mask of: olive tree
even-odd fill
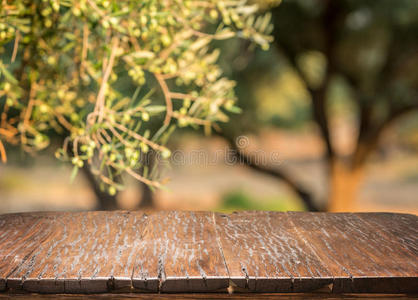
[[[299,88],[308,98],[308,112],[306,121],[312,121],[324,145],[323,161],[329,190],[325,200],[327,207],[318,207],[313,194],[285,165],[278,168],[258,164],[244,152],[236,151],[237,155],[251,168],[279,179],[287,183],[304,202],[309,210],[347,211],[356,209],[359,188],[367,175],[367,164],[382,143],[380,139],[383,134],[407,114],[416,114],[418,110],[418,41],[417,37],[418,23],[418,6],[416,0],[401,0],[397,1],[383,0],[364,1],[342,0],[287,0],[271,11],[272,15],[274,43],[267,59],[252,66],[250,71],[258,76],[275,67],[288,70],[295,75],[301,84]],[[343,87],[353,111],[345,111],[355,128],[353,136],[353,149],[344,151],[337,144],[337,132],[334,126],[335,108],[340,101],[339,96],[335,91],[339,87]],[[243,120],[247,119],[256,120],[255,113],[261,102],[249,98],[247,103],[241,101],[246,97],[240,97],[240,105],[245,112],[237,117],[235,124],[244,124]],[[226,136],[233,147],[237,148],[234,137],[244,131],[242,127]],[[235,72],[241,76],[238,82],[248,86],[243,75],[251,68],[247,67],[246,71]],[[254,127],[257,123],[253,120],[250,125]],[[304,117],[302,113],[298,112],[298,117]],[[245,90],[247,95],[252,94]]]
[[[2,161],[7,160],[4,144],[20,145],[26,152],[34,152],[48,147],[53,136],[61,137],[63,144],[56,152],[56,158],[73,163],[73,176],[77,174],[78,169],[88,167],[103,189],[112,196],[124,186],[119,176],[126,173],[152,188],[161,188],[163,184],[158,167],[150,168],[149,159],[169,159],[171,152],[164,144],[176,127],[203,127],[208,134],[218,121],[224,122],[228,120],[227,112],[237,112],[234,82],[223,76],[217,61],[220,52],[211,42],[237,37],[248,39],[266,49],[271,41],[269,15],[259,15],[257,5],[241,0],[222,1],[214,0],[191,1],[187,0],[153,0],[131,1],[91,0],[3,0],[0,11],[0,152]]]

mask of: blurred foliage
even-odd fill
[[[327,95],[327,111],[330,116],[338,116],[359,118],[361,105],[374,106],[371,118],[378,121],[391,111],[397,111],[416,103],[418,80],[417,32],[418,28],[418,6],[415,0],[392,1],[388,0],[370,1],[339,1],[340,10],[335,31],[324,24],[328,7],[332,1],[310,0],[286,0],[272,10],[272,21],[274,25],[274,46],[267,52],[255,51],[253,55],[246,50],[245,41],[229,51],[224,63],[232,62],[229,68],[231,75],[238,83],[237,91],[240,105],[245,114],[233,117],[235,121],[224,127],[226,131],[238,132],[240,128],[231,129],[229,125],[237,123],[244,126],[245,131],[257,130],[259,126],[270,124],[288,127],[297,127],[313,118],[311,91],[319,89],[325,82],[326,72],[330,72]],[[331,39],[336,48],[326,49],[327,39]]]
[[[356,193],[363,178],[365,163],[379,145],[381,136],[386,130],[405,116],[418,110],[418,8],[416,0],[393,1],[389,0],[284,0],[279,6],[271,9],[274,41],[269,52],[247,51],[252,47],[244,41],[237,41],[235,47],[224,52],[226,56],[221,64],[237,82],[237,94],[243,114],[232,117],[232,121],[222,127],[224,136],[233,147],[238,148],[234,143],[235,137],[250,132],[255,132],[267,125],[299,129],[305,126],[310,129],[315,128],[314,134],[319,134],[324,146],[324,161],[327,172],[328,186],[328,209],[349,210],[357,197]],[[285,167],[263,166],[252,164],[250,154],[242,150],[240,155],[247,158],[248,166],[258,171],[285,181],[308,204],[312,203],[313,196]],[[352,136],[340,136],[344,129],[352,130]],[[312,210],[323,209],[311,205]],[[413,141],[413,135],[409,135],[409,141]],[[408,127],[417,132],[417,127]]]
[[[294,59],[306,84],[307,89],[315,90],[322,84],[320,80],[330,80],[330,89],[336,87],[341,93],[333,93],[329,90],[327,97],[330,108],[338,98],[334,95],[344,95],[355,102],[358,109],[364,106],[374,107],[371,118],[376,120],[391,112],[417,101],[418,74],[416,70],[418,59],[417,51],[418,41],[416,34],[418,27],[418,4],[413,0],[390,1],[386,0],[372,1],[341,1],[333,6],[332,1],[286,1],[281,8],[275,10],[274,17],[276,43],[280,52],[290,60]],[[315,52],[316,66],[303,59],[306,55],[311,56]],[[309,73],[316,73],[318,78],[314,79]],[[327,79],[325,70],[329,75]]]
[[[165,159],[170,156],[170,150],[163,145],[176,127],[204,127],[207,133],[216,121],[228,122],[227,112],[238,112],[234,90],[235,82],[223,76],[217,61],[220,51],[211,42],[236,37],[248,39],[266,50],[269,46],[271,27],[269,14],[258,15],[258,6],[239,0],[226,1],[210,0],[199,1],[179,0],[113,1],[109,0],[3,0],[0,10],[0,95],[1,118],[0,131],[0,153],[4,161],[6,156],[2,141],[21,145],[25,151],[31,152],[48,147],[52,135],[60,135],[64,140],[63,148],[55,153],[58,158],[71,161],[74,166],[73,176],[86,162],[109,193],[113,194],[124,187],[114,178],[124,172],[153,187],[162,187],[157,168],[148,169],[150,153]]]

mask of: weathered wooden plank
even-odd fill
[[[18,271],[26,265],[30,264],[31,262],[29,258],[38,248],[40,243],[50,237],[53,232],[53,228],[47,213],[34,215],[28,214],[11,214],[3,216],[0,220],[0,226],[1,230],[0,235],[0,274],[2,274],[1,278],[0,289],[6,289],[6,283],[5,279],[15,272]],[[21,283],[21,280],[15,281],[11,277],[8,285],[13,286],[20,287]]]
[[[43,299],[77,300],[96,299],[132,299],[151,300],[156,299],[160,300],[183,299],[222,299],[226,300],[235,299],[264,299],[268,300],[273,299],[290,300],[303,299],[327,299],[331,300],[352,299],[377,299],[381,300],[404,299],[417,299],[417,295],[393,294],[336,294],[314,293],[257,293],[256,295],[253,293],[237,293],[233,294],[219,293],[194,293],[172,294],[152,294],[126,293],[120,294],[108,293],[106,294],[92,294],[88,295],[84,294],[55,294],[51,295],[41,294],[0,294],[0,299],[18,299],[22,300]]]
[[[50,216],[47,220],[53,230],[45,240],[41,241],[33,252],[29,254],[25,262],[6,277],[9,287],[18,288],[20,283],[25,290],[36,292],[104,292],[109,290],[109,285],[117,282],[118,286],[123,285],[131,286],[131,279],[136,252],[136,246],[143,230],[144,217],[142,213],[116,212],[92,212],[88,213],[58,213]],[[42,236],[42,230],[37,233]]]
[[[346,213],[338,214],[314,213],[289,213],[291,219],[298,231],[300,236],[312,249],[324,265],[332,274],[334,278],[333,285],[334,292],[412,292],[417,291],[418,277],[417,256],[409,252],[409,247],[404,243],[399,243],[400,239],[417,239],[417,235],[413,236],[415,231],[404,227],[404,231],[396,231],[400,236],[390,236],[388,231],[386,236],[381,234],[380,226],[372,226],[357,214]],[[367,219],[380,220],[383,215],[369,214]],[[393,217],[387,213],[386,217]]]
[[[378,231],[380,235],[386,239],[389,244],[398,244],[405,258],[416,258],[418,255],[418,220],[417,216],[409,214],[378,213],[377,213],[359,213],[355,215],[366,223],[370,224],[374,231]]]
[[[200,213],[164,212],[154,215],[146,216],[141,213],[117,212],[92,212],[88,213],[58,213],[45,219],[41,214],[35,223],[49,224],[49,231],[37,226],[33,234],[29,234],[26,240],[37,232],[40,236],[32,242],[36,249],[32,251],[21,250],[28,253],[25,262],[6,275],[9,287],[16,289],[22,289],[34,292],[72,293],[77,292],[105,292],[112,289],[129,288],[152,291],[175,291],[179,290],[194,291],[216,290],[222,288],[226,289],[228,285],[228,274],[216,240],[215,229],[213,222],[213,213]],[[49,239],[36,243],[44,236],[43,231],[48,232]],[[8,253],[4,258],[4,266],[9,268],[7,257],[12,257]],[[23,231],[23,236],[28,235]]]
[[[243,212],[227,215],[208,212],[159,212],[146,215],[141,212],[110,212],[34,213],[0,215],[0,289],[23,290],[34,292],[61,293],[85,293],[122,291],[173,292],[237,291],[274,292],[304,292],[321,288],[336,292],[357,292],[418,293],[418,217],[411,215],[387,214],[336,214],[260,212]]]
[[[266,212],[242,212],[229,215],[216,215],[216,225],[219,237],[232,282],[242,288],[247,288],[252,291],[272,291],[279,292],[315,290],[332,282],[332,276],[308,246],[298,238],[294,225],[288,220],[288,216],[284,213]]]
[[[149,280],[146,274],[152,273],[151,278],[159,280],[159,290],[165,292],[198,291],[212,291],[228,288],[228,273],[221,253],[217,243],[213,218],[213,213],[207,212],[163,212],[149,216],[149,222],[143,237],[144,246],[141,248],[140,259],[134,275],[134,287],[141,287],[145,279]]]

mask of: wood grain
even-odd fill
[[[158,286],[152,287],[155,291],[159,290],[165,292],[198,291],[211,291],[228,288],[228,273],[220,249],[217,244],[212,213],[204,212],[162,212],[149,216],[149,222],[144,232],[136,263],[137,267],[134,272],[133,287],[142,289],[147,280],[158,280]]]
[[[48,239],[40,240],[34,251],[28,254],[25,261],[7,275],[7,286],[16,289],[22,289],[34,292],[106,292],[117,277],[120,284],[124,284],[130,287],[134,261],[136,254],[136,249],[140,239],[146,219],[142,213],[131,214],[127,212],[90,212],[88,213],[61,213],[51,214],[46,218],[40,214],[39,219],[50,226],[48,230],[54,229],[49,235]],[[38,234],[43,235],[42,229]]]
[[[289,213],[300,235],[332,273],[334,278],[333,285],[334,292],[384,292],[388,293],[395,292],[413,292],[416,288],[418,273],[417,254],[413,255],[409,250],[409,244],[400,241],[399,237],[415,240],[415,245],[418,241],[416,231],[418,225],[417,218],[409,218],[408,226],[396,232],[401,236],[384,236],[381,231],[381,225],[382,214],[370,214],[366,215],[345,213],[336,214],[316,213]],[[391,224],[393,230],[400,227],[403,222],[399,221]],[[371,220],[378,223],[373,225],[363,220]],[[385,220],[392,215],[387,213]],[[398,215],[398,219],[402,220],[402,215]]]
[[[418,293],[418,217],[413,215],[380,213],[350,214],[257,212],[243,212],[228,214],[208,212],[185,212],[165,211],[146,214],[140,212],[114,211],[110,212],[83,212],[29,213],[0,215],[0,290],[9,292],[22,291],[41,293],[165,292],[170,293],[199,292],[308,292],[318,290],[328,293]]]
[[[223,251],[232,282],[242,288],[247,288],[252,291],[293,291],[317,289],[332,282],[332,275],[320,261],[313,251],[298,236],[293,224],[286,213],[262,212],[244,212],[228,215],[216,215],[216,223]]]
[[[330,300],[353,299],[376,299],[380,300],[399,299],[417,299],[417,295],[395,294],[336,294],[314,293],[237,293],[233,294],[219,293],[201,293],[163,294],[147,293],[149,294],[127,293],[87,294],[36,294],[32,293],[28,294],[5,293],[0,295],[0,299],[18,299],[22,300],[43,299],[77,300],[104,299],[104,300],[129,299],[154,300],[155,299],[162,300],[185,299],[222,299],[226,300],[235,299],[269,299],[291,300],[300,299],[326,299]]]

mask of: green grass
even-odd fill
[[[304,210],[303,206],[298,203],[298,201],[289,197],[275,197],[273,198],[269,197],[259,198],[253,197],[249,195],[242,191],[238,190],[239,191],[233,191],[224,195],[221,204],[216,211],[226,212],[230,212],[238,210],[253,210],[276,211],[295,211]]]

